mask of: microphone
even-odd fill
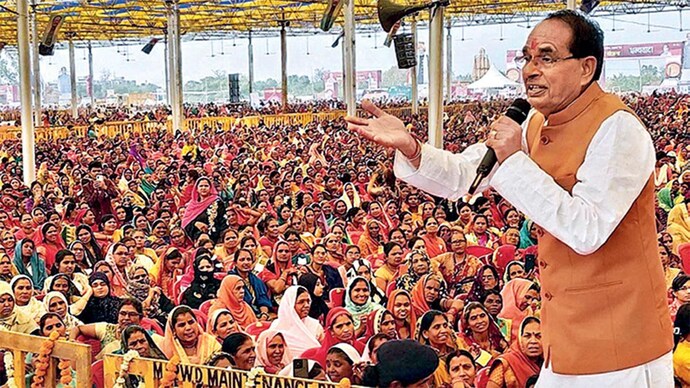
[[[480,163],[477,169],[477,174],[475,179],[471,185],[468,191],[469,194],[473,195],[483,179],[486,178],[493,168],[497,161],[497,158],[495,152],[492,148],[489,148]],[[524,99],[518,98],[511,105],[504,115],[517,123],[517,124],[521,125],[525,120],[531,107],[529,103]]]

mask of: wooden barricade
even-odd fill
[[[59,359],[72,361],[76,372],[76,386],[79,388],[91,388],[92,383],[91,374],[91,350],[90,346],[66,341],[57,341],[51,355],[50,364],[47,371],[45,388],[52,388],[56,386],[56,367]],[[27,353],[38,353],[42,344],[48,338],[4,331],[0,333],[0,349],[12,352],[15,381],[17,388],[23,388],[27,387],[25,377],[27,375],[25,361]]]
[[[182,388],[194,388],[201,384],[210,387],[246,387],[252,385],[247,383],[251,380],[249,372],[196,365],[184,364],[179,364],[177,370],[177,378]],[[258,374],[253,380],[255,388],[331,388],[338,387],[338,384],[329,382],[283,377],[265,374]],[[154,388],[159,386],[168,362],[159,360],[136,358],[130,362],[128,370],[130,374],[144,377],[145,388]],[[110,355],[104,356],[105,388],[112,388],[124,358],[120,355]]]

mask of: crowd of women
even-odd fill
[[[451,202],[435,198],[395,180],[388,151],[360,141],[339,121],[313,123],[305,126],[241,127],[220,134],[206,130],[194,134],[158,132],[130,138],[68,139],[37,144],[38,180],[25,188],[21,182],[21,146],[8,140],[0,149],[0,329],[46,336],[56,329],[62,337],[91,344],[96,361],[106,354],[135,350],[143,357],[162,359],[178,358],[184,363],[222,366],[245,371],[261,366],[267,373],[334,381],[345,379],[362,386],[388,386],[395,380],[403,386],[468,387],[527,387],[535,383],[542,363],[538,250],[539,228],[493,191]],[[675,373],[680,387],[690,385],[690,225],[687,205],[690,201],[690,140],[685,137],[689,97],[668,94],[627,98],[655,137],[659,161],[654,177],[658,190],[659,251],[669,287],[669,311],[676,323]],[[489,124],[505,109],[506,101],[471,104],[445,115],[445,143],[456,151],[483,138]],[[410,129],[424,139],[425,117],[405,117]],[[126,386],[137,386],[139,378],[130,375]],[[6,366],[5,378],[16,378]]]

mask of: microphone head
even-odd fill
[[[505,115],[519,124],[522,124],[527,117],[531,106],[527,100],[521,98],[517,98],[511,105],[507,110]]]

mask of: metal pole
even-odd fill
[[[452,96],[452,63],[453,65],[452,56],[452,45],[451,24],[451,20],[449,17],[447,23],[446,48],[446,52],[447,56],[446,61],[446,102],[450,103]]]
[[[172,118],[172,131],[184,130],[183,124],[183,115],[182,106],[183,102],[181,72],[181,55],[179,21],[179,12],[178,3],[174,0],[167,2],[169,8],[168,21],[169,43],[170,45],[168,53],[168,62],[170,69],[170,81],[169,85],[171,102]]]
[[[78,116],[78,111],[76,75],[75,52],[74,44],[72,40],[69,40],[68,44],[69,52],[70,78],[71,105],[72,116],[76,119]]]
[[[286,109],[288,104],[288,87],[287,64],[287,47],[286,22],[282,20],[281,25],[280,37],[281,43],[281,98],[283,109]]]
[[[175,97],[175,90],[172,78],[174,57],[173,56],[174,50],[172,46],[172,43],[174,39],[173,34],[173,6],[168,2],[167,12],[168,11],[167,29],[166,54],[166,65],[167,71],[166,78],[167,84],[166,84],[168,95],[168,102],[171,108],[175,105],[176,98]]]
[[[576,10],[577,6],[577,0],[567,0],[566,5],[567,9],[572,10]]]
[[[443,109],[443,32],[444,6],[437,6],[431,9],[431,20],[429,26],[429,86],[428,125],[429,143],[435,147],[439,148],[443,148],[443,123],[442,119]]]
[[[28,6],[27,0],[17,0],[17,42],[19,65],[20,99],[21,105],[22,147],[22,163],[24,184],[28,187],[35,179],[35,147],[34,128],[32,120],[31,82],[30,77],[30,68],[31,66],[29,54],[30,50],[29,33]]]
[[[95,106],[95,98],[94,81],[93,60],[93,56],[91,43],[89,40],[88,45],[88,61],[89,73],[90,99],[90,103],[92,110]]]
[[[164,57],[165,79],[166,101],[168,105],[172,105],[171,91],[170,84],[170,61],[171,61],[169,45],[170,39],[169,40],[170,32],[166,28],[164,39]]]
[[[410,68],[411,92],[412,114],[418,114],[419,108],[418,85],[417,73],[418,69],[416,65],[415,67]],[[411,32],[413,36],[413,40],[415,49],[416,50],[418,42],[417,41],[417,23],[416,18],[413,17],[411,24]]]
[[[32,5],[31,16],[31,36],[32,40],[31,42],[33,77],[34,126],[42,126],[41,92],[40,62],[39,60],[39,49],[40,39],[38,36],[38,20],[36,14],[36,5],[34,1]]]
[[[254,73],[254,63],[253,48],[252,33],[250,29],[248,32],[248,65],[249,69],[248,70],[249,74],[248,79],[249,87],[248,89],[250,94],[253,93]]]
[[[345,96],[345,101],[347,108],[347,114],[353,117],[356,113],[356,103],[357,81],[356,67],[355,44],[356,35],[355,31],[354,10],[354,0],[347,0],[346,7],[344,11],[344,35],[343,39],[344,49],[344,87],[348,92]]]

